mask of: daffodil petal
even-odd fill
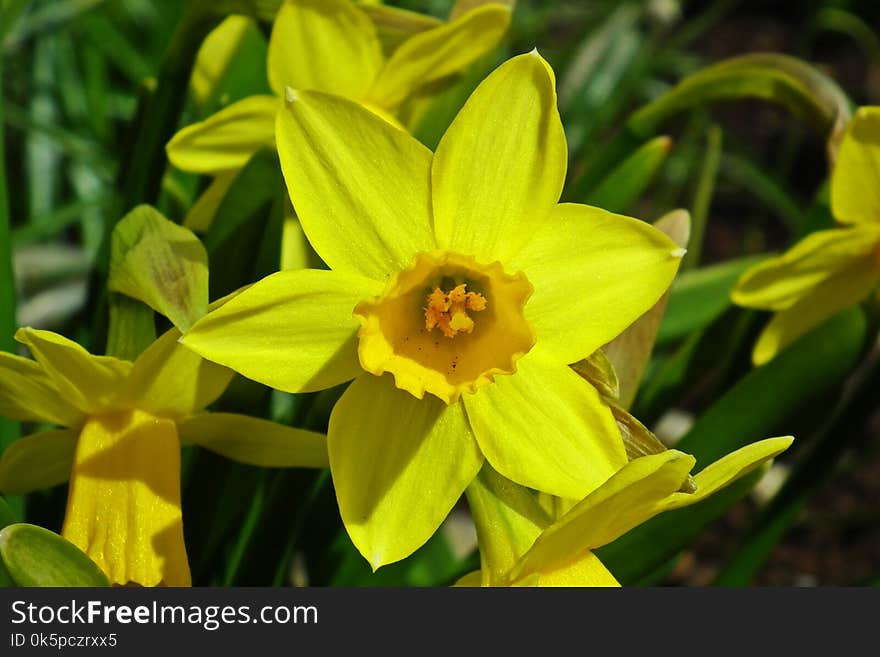
[[[86,553],[107,575],[113,584],[189,586],[191,582],[183,535],[180,495],[180,445],[174,423],[136,410],[91,418],[82,429],[77,445],[62,535]]]
[[[328,444],[332,476],[343,521],[354,544],[374,568],[405,558],[423,544],[436,530],[479,470],[483,460],[460,403],[449,406],[429,394],[420,400],[394,386],[393,378],[387,374],[381,377],[365,374],[354,381],[334,407],[329,423]]]
[[[858,110],[849,123],[840,145],[831,178],[831,200],[832,212],[838,221],[848,223],[880,223],[880,107],[863,107]]]
[[[206,413],[188,418],[178,423],[181,440],[199,445],[233,460],[243,463],[265,467],[297,467],[320,468],[329,467],[326,436],[315,432],[286,426],[263,419],[242,415],[226,413]]]
[[[205,358],[229,367],[247,377],[280,390],[298,392],[321,390],[354,378],[361,371],[357,354],[357,322],[351,314],[359,300],[381,293],[381,284],[356,274],[307,269],[275,273],[261,280],[200,320],[182,338],[183,343]]]
[[[512,572],[512,579],[516,580],[531,573],[551,571],[557,567],[569,563],[584,552],[608,544],[631,529],[664,510],[663,503],[668,496],[679,489],[696,461],[693,457],[674,450],[669,450],[660,454],[642,457],[628,463],[606,482],[583,499],[552,525],[545,530]]]
[[[573,363],[586,357],[614,338],[654,305],[669,287],[680,263],[683,250],[663,233],[645,222],[585,205],[560,204],[539,226],[533,238],[510,262],[510,268],[524,272],[535,289],[525,308],[526,317],[538,340],[566,363]]]
[[[334,270],[351,269],[382,281],[389,273],[407,268],[417,252],[433,250],[435,246],[431,223],[430,184],[431,152],[408,134],[393,127],[370,111],[346,99],[314,92],[297,91],[285,110],[279,113],[276,133],[282,169],[292,202],[305,232],[316,252]]]
[[[880,226],[864,226],[866,227],[842,228],[819,231],[810,234],[796,244],[783,255],[767,260],[746,271],[740,278],[730,296],[737,305],[778,311],[790,308],[815,290],[816,286],[839,274],[858,261],[870,259],[880,240]]]
[[[236,178],[239,170],[234,170],[218,174],[192,206],[184,218],[183,225],[187,228],[198,233],[205,233],[210,229],[219,208]]]
[[[455,587],[478,587],[482,586],[482,572],[479,570],[475,570],[465,575],[458,579],[454,584]]]
[[[276,15],[269,43],[268,58],[268,74],[270,85],[277,95],[283,95],[286,86],[298,89],[314,89],[352,98],[361,98],[371,85],[384,61],[375,26],[365,13],[348,0],[286,0]]]
[[[5,352],[0,352],[0,416],[20,421],[47,422],[63,426],[76,426],[81,422],[84,416],[83,412],[70,404],[59,393],[57,388],[52,380],[35,361]]]
[[[792,444],[794,438],[789,436],[762,440],[743,447],[725,456],[706,467],[693,477],[696,490],[692,493],[675,491],[663,503],[664,509],[673,509],[693,504],[704,499],[782,453]]]
[[[254,153],[264,147],[275,148],[274,125],[275,117],[281,107],[281,101],[274,96],[258,95],[245,98],[231,104],[203,121],[187,126],[175,134],[165,147],[169,161],[178,168],[185,171],[214,175],[242,168]]]
[[[64,399],[85,414],[101,412],[113,406],[126,378],[131,371],[132,363],[107,356],[94,356],[78,344],[58,334],[49,331],[24,328],[17,331],[15,339],[27,346]]]
[[[136,359],[127,382],[127,395],[137,407],[163,417],[182,417],[204,408],[213,402],[223,393],[234,374],[232,370],[205,359],[179,342],[181,334],[177,329],[171,329],[161,336]]]
[[[50,487],[63,483],[69,478],[79,430],[51,430],[24,437],[12,443],[4,450],[0,459],[0,492],[9,495],[22,495],[32,491]]]
[[[496,377],[494,382],[463,398],[469,420],[481,449],[492,466],[504,476],[520,484],[559,496],[579,499],[597,487],[627,462],[620,434],[609,408],[603,404],[597,391],[566,366],[561,364],[537,346],[517,362],[517,371],[514,375]]]
[[[817,285],[792,306],[776,313],[764,328],[755,344],[752,355],[753,363],[757,366],[768,362],[778,353],[827,319],[844,309],[854,305],[865,299],[880,281],[880,269],[868,257],[854,262]]]
[[[533,572],[519,580],[513,582],[511,586],[560,587],[620,587],[619,583],[613,575],[592,551],[588,551],[569,562],[551,569]]]
[[[438,245],[475,257],[482,262],[505,261],[527,241],[557,203],[562,189],[567,167],[567,144],[557,108],[554,74],[537,51],[508,60],[487,77],[472,94],[439,143],[433,162],[432,175],[434,219]]]
[[[426,84],[461,71],[475,60],[495,47],[503,36],[510,22],[511,9],[499,4],[486,4],[437,27],[414,35],[402,43],[393,53],[381,71],[368,95],[369,101],[383,107],[392,108],[401,104],[413,91]]]
[[[248,31],[254,25],[251,17],[240,15],[230,15],[208,34],[198,52],[191,77],[190,83],[199,104],[205,104],[213,95],[218,85],[222,80],[231,63],[236,56]]]

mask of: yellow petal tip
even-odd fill
[[[383,556],[378,553],[374,553],[368,560],[373,573],[376,573],[385,563]]]
[[[671,255],[674,257],[679,258],[683,258],[686,253],[687,253],[687,249],[679,247],[671,251]]]

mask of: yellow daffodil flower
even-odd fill
[[[5,449],[0,460],[0,492],[18,495],[71,480],[62,535],[86,553],[117,584],[188,586],[191,581],[183,534],[180,495],[180,446],[182,440],[200,445],[231,458],[254,465],[327,467],[326,441],[323,436],[250,417],[224,413],[199,413],[225,390],[233,372],[204,360],[178,343],[180,332],[173,328],[156,341],[133,362],[90,354],[76,343],[52,332],[23,328],[15,338],[28,346],[36,361],[0,351],[0,414],[20,421],[45,422],[63,427],[25,437]]]
[[[796,339],[836,313],[869,297],[880,282],[880,107],[864,107],[859,109],[849,124],[843,137],[831,177],[831,209],[836,220],[846,226],[812,233],[782,255],[766,261],[745,272],[732,293],[732,300],[739,305],[774,311],[774,315],[759,337],[752,354],[756,366],[767,362]]]
[[[512,489],[492,471],[482,472],[468,492],[476,522],[482,562],[482,569],[466,576],[456,584],[463,586],[618,586],[618,582],[592,551],[611,542],[659,513],[699,502],[786,450],[793,440],[790,436],[756,442],[731,453],[705,468],[692,478],[695,492],[681,491],[696,461],[692,456],[673,450],[634,459],[555,521],[539,507],[528,491]]]
[[[283,107],[284,86],[323,91],[356,100],[396,125],[393,112],[412,94],[426,85],[456,73],[496,46],[505,32],[510,20],[510,7],[497,3],[481,4],[432,29],[421,31],[409,37],[388,56],[383,53],[376,27],[367,14],[350,0],[285,0],[276,16],[269,41],[267,69],[269,83],[275,95],[256,95],[233,103],[205,120],[182,129],[167,143],[167,155],[172,164],[185,171],[218,175],[214,194],[231,183],[229,172],[239,170],[257,150],[263,147],[275,148],[274,129],[276,115]]]
[[[568,367],[609,341],[656,302],[672,281],[683,251],[665,235],[644,222],[583,205],[558,203],[566,173],[567,145],[558,112],[553,72],[536,51],[507,61],[479,85],[433,152],[356,103],[340,97],[313,91],[290,91],[288,108],[278,116],[277,137],[282,170],[306,237],[331,270],[282,271],[265,278],[195,324],[182,340],[196,352],[262,383],[289,392],[315,391],[355,379],[335,406],[329,422],[328,446],[332,475],[343,520],[354,543],[375,568],[406,557],[430,537],[487,459],[498,471],[521,484],[566,497],[582,498],[626,463],[625,449],[610,411],[594,388]]]

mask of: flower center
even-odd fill
[[[427,391],[450,404],[456,402],[463,392],[471,392],[493,381],[496,375],[514,373],[516,361],[534,345],[534,336],[523,315],[523,308],[533,289],[524,274],[508,275],[499,262],[483,265],[471,257],[449,252],[434,252],[417,254],[411,267],[393,276],[381,297],[363,300],[353,311],[361,324],[358,351],[362,367],[374,375],[392,372],[397,386],[421,399]]]
[[[462,283],[447,293],[436,287],[427,297],[427,305],[425,309],[425,328],[429,330],[437,328],[448,338],[454,338],[459,332],[472,333],[474,326],[474,320],[468,315],[468,311],[477,312],[485,310],[486,306],[486,299],[479,293],[466,291],[467,283]]]

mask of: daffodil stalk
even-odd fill
[[[488,77],[470,97],[434,153],[363,106],[341,97],[313,91],[289,90],[287,108],[278,115],[276,136],[284,178],[307,238],[330,269],[283,271],[263,279],[196,323],[182,340],[202,356],[288,393],[314,391],[353,380],[331,413],[328,440],[331,470],[343,521],[354,543],[375,568],[405,558],[431,536],[485,461],[513,481],[556,495],[581,499],[626,463],[625,450],[612,415],[596,390],[567,367],[604,345],[653,305],[669,286],[684,250],[645,222],[586,206],[557,203],[566,173],[567,147],[557,108],[553,71],[536,51],[507,61]]]
[[[864,107],[859,109],[845,130],[831,175],[831,210],[840,227],[818,231],[807,236],[782,255],[760,263],[743,274],[732,293],[732,300],[739,305],[773,311],[773,316],[761,333],[753,349],[752,358],[756,366],[766,363],[780,351],[829,317],[874,295],[880,278],[880,107]]]

